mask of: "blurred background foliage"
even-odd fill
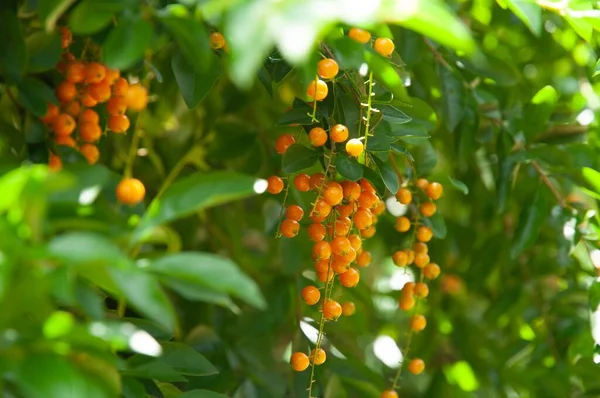
[[[0,232],[0,388],[3,397],[305,397],[308,374],[291,372],[287,362],[292,349],[309,349],[318,313],[302,304],[298,291],[310,281],[310,244],[304,229],[294,240],[274,239],[282,198],[255,194],[255,179],[281,173],[281,159],[272,146],[276,137],[287,132],[298,134],[303,127],[289,126],[290,108],[301,109],[323,40],[344,69],[356,70],[366,62],[382,84],[375,98],[381,107],[391,103],[412,118],[413,136],[400,137],[396,149],[407,170],[412,156],[417,174],[443,183],[446,188],[430,253],[443,269],[425,305],[429,327],[413,339],[410,353],[426,359],[426,374],[402,376],[401,397],[599,397],[600,323],[597,311],[600,299],[597,201],[600,197],[598,119],[600,87],[598,55],[600,11],[594,2],[579,0],[368,1],[350,0],[186,0],[176,1],[90,0],[4,0],[0,8],[0,162]],[[111,135],[100,140],[101,165],[86,166],[77,153],[60,148],[66,170],[50,174],[46,167],[49,143],[39,118],[53,99],[61,50],[57,26],[69,26],[74,36],[74,54],[93,42],[94,56],[131,78],[150,78],[151,103],[138,121],[141,141],[132,173],[147,186],[147,202],[132,208],[117,205],[114,192],[128,157],[131,135]],[[402,243],[393,227],[394,218],[388,214],[380,219],[377,236],[367,243],[374,260],[355,290],[336,291],[335,296],[356,302],[357,314],[327,325],[328,362],[317,369],[315,397],[378,397],[397,368],[408,327],[407,316],[396,309],[399,290],[412,275],[394,267],[389,255]],[[390,65],[364,51],[357,51],[341,37],[350,26],[362,26],[378,36],[393,37],[397,48]],[[212,52],[207,37],[214,29],[225,33],[229,52]],[[359,107],[335,93],[348,119]],[[291,201],[305,205],[311,199],[292,191]],[[124,317],[119,317],[119,304],[128,303]],[[151,200],[165,187],[161,200]]]

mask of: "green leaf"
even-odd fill
[[[168,382],[184,382],[188,380],[172,367],[160,358],[155,358],[136,354],[127,359],[125,368],[121,370],[121,373],[126,376],[131,376],[139,378],[158,380]]]
[[[0,40],[0,75],[6,78],[9,83],[16,83],[21,80],[21,76],[25,68],[27,56],[27,50],[24,38],[25,36],[20,22],[15,13],[8,11],[0,11],[0,33],[2,36],[2,40]]]
[[[185,252],[165,256],[153,262],[148,269],[153,272],[163,276],[180,280],[217,291],[227,293],[239,298],[256,307],[262,309],[266,307],[266,303],[258,287],[254,281],[239,270],[235,263],[228,259],[210,253],[192,252]]]
[[[163,15],[160,19],[161,23],[166,27],[173,37],[183,55],[188,63],[193,66],[193,70],[197,73],[203,72],[210,73],[209,69],[213,67],[211,60],[211,50],[207,33],[202,22],[194,20],[190,17],[180,17],[169,15]]]
[[[600,305],[600,282],[598,281],[594,281],[591,285],[589,289],[589,307],[592,312],[596,311]]]
[[[388,125],[389,128],[387,129],[386,134],[392,137],[412,137],[429,138],[430,136],[426,129],[423,125],[411,122],[405,124],[399,125]],[[383,127],[383,122],[379,124]]]
[[[425,176],[429,174],[435,167],[437,163],[437,153],[431,144],[428,140],[420,140],[424,143],[414,148],[412,154],[415,159],[415,165],[418,176]]]
[[[383,120],[393,124],[401,124],[410,122],[412,120],[407,114],[400,110],[392,106],[384,105],[377,108],[382,112]]]
[[[542,10],[535,0],[506,0],[509,8],[529,29],[535,36],[540,36],[542,27]]]
[[[411,104],[411,98],[408,94],[405,86],[397,71],[391,65],[388,59],[376,53],[371,49],[365,50],[365,58],[376,79],[380,82],[390,91],[394,94],[396,100],[404,104]]]
[[[372,152],[388,152],[390,149],[391,143],[397,140],[397,138],[391,137],[387,135],[383,134],[376,134],[369,138],[367,142],[367,148],[366,146],[367,151]]]
[[[209,207],[252,196],[257,194],[255,187],[256,179],[252,177],[227,171],[217,171],[209,173],[200,172],[180,179],[169,187],[164,193],[153,200],[134,233],[134,241],[139,239],[155,226],[184,217]]]
[[[205,376],[219,373],[217,369],[201,354],[186,344],[175,342],[165,342],[162,345],[164,351],[160,359],[175,369],[175,370],[184,375],[199,376]]]
[[[375,156],[371,156],[377,167],[378,172],[385,185],[390,192],[395,193],[399,190],[399,183],[398,176],[392,167],[392,166]]]
[[[125,2],[121,0],[83,0],[74,7],[69,16],[68,24],[71,30],[74,34],[81,35],[87,35],[95,33],[101,30],[110,24],[115,14],[120,11],[125,7]]]
[[[600,195],[600,172],[588,167],[583,167],[581,173],[582,171],[582,176],[584,180],[592,191],[598,195]]]
[[[432,229],[433,233],[436,238],[443,239],[447,236],[447,229],[444,218],[441,214],[436,212],[432,217],[426,218],[424,220],[424,224]]]
[[[593,72],[592,77],[596,77],[596,76],[600,75],[600,60],[599,58],[595,65],[594,70],[594,74]]]
[[[34,73],[46,71],[55,68],[60,59],[62,50],[61,43],[61,38],[59,34],[55,33],[50,33],[50,34],[40,31],[30,35],[27,39],[27,47],[29,55],[29,61],[27,70]]]
[[[346,179],[353,181],[356,181],[362,178],[363,172],[363,168],[354,157],[350,157],[342,153],[337,156],[335,164],[337,171]]]
[[[386,186],[379,172],[369,167],[363,166],[363,177],[369,181],[373,185],[377,192],[380,196],[384,195],[386,191]]]
[[[29,77],[25,77],[18,86],[19,94],[18,99],[21,104],[36,116],[41,117],[46,113],[48,103],[56,103],[57,101],[53,91],[43,82],[35,78]]]
[[[135,310],[168,329],[170,331],[174,331],[176,322],[174,309],[170,301],[158,282],[157,278],[153,275],[137,268],[124,269],[113,267],[108,270],[118,288],[127,301],[127,304],[132,306]]]
[[[220,63],[216,61],[211,62],[214,66],[205,71],[195,70],[193,65],[186,60],[179,51],[173,58],[171,64],[175,78],[182,94],[184,100],[189,109],[193,109],[197,105],[208,95],[221,75]]]
[[[62,15],[76,0],[39,0],[37,9],[39,17],[44,27],[47,32],[54,30],[56,22]]]
[[[308,112],[312,112],[311,108],[307,106],[303,107],[297,107],[293,108],[284,114],[282,116],[277,122],[277,126],[285,126],[294,124],[305,125],[310,125],[314,123]]]
[[[468,195],[469,191],[469,189],[466,185],[466,184],[461,181],[454,179],[451,177],[449,177],[449,180],[452,185],[453,186],[460,191],[465,195]]]
[[[282,170],[287,173],[292,173],[303,170],[312,166],[316,163],[321,153],[310,149],[300,144],[292,144],[285,153],[282,158]]]
[[[132,66],[136,63],[141,60],[147,48],[151,44],[154,34],[154,30],[151,24],[143,19],[139,18],[137,19],[122,19],[119,24],[110,31],[102,46],[102,53],[103,59],[108,67],[116,69],[126,69]]]
[[[461,121],[465,111],[467,98],[461,78],[454,72],[449,70],[439,63],[436,63],[437,72],[441,83],[442,91],[442,116],[445,127],[448,131],[453,132]]]
[[[227,396],[222,394],[207,390],[203,390],[197,389],[196,390],[192,390],[185,392],[181,395],[180,394],[178,398],[227,398]]]
[[[127,261],[127,259],[120,249],[108,239],[103,236],[88,232],[72,232],[55,237],[48,243],[47,250],[48,255],[58,259],[69,265],[92,264],[96,263],[117,264],[122,261]]]
[[[160,282],[180,295],[190,301],[196,301],[220,305],[230,309],[235,312],[239,312],[239,308],[233,302],[228,294],[216,291],[208,288],[200,287],[196,284],[190,283],[180,279],[172,278],[165,276],[160,276],[159,278]]]
[[[357,69],[365,62],[364,51],[364,46],[352,39],[346,36],[334,40],[331,47],[335,55],[335,58],[342,69]]]
[[[541,194],[541,188],[539,185],[533,196],[523,206],[518,225],[511,249],[511,258],[516,258],[519,254],[528,249],[536,242],[539,233],[548,215],[550,208],[550,204],[544,195]]]
[[[536,135],[542,132],[547,128],[548,122],[557,105],[558,99],[558,94],[554,88],[548,85],[539,90],[532,99],[530,104],[525,108],[523,120],[521,125],[526,138],[530,139]]]

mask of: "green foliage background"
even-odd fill
[[[426,306],[428,328],[414,339],[410,353],[424,358],[428,368],[423,376],[403,375],[401,397],[600,397],[598,305],[600,301],[597,200],[600,196],[597,113],[600,106],[597,56],[600,10],[590,1],[476,0],[472,1],[210,0],[152,1],[114,0],[5,0],[0,7],[0,216],[0,389],[3,397],[306,397],[307,373],[293,374],[286,363],[291,351],[310,347],[299,321],[319,314],[301,303],[298,291],[308,283],[310,245],[304,229],[295,240],[274,239],[282,198],[255,194],[255,180],[285,171],[298,171],[297,162],[316,172],[320,167],[310,152],[282,161],[272,144],[282,132],[300,132],[292,123],[307,125],[303,91],[314,74],[321,39],[351,77],[366,62],[379,84],[374,99],[385,120],[368,150],[393,153],[410,177],[413,157],[417,174],[445,184],[430,253],[448,277],[432,282]],[[137,119],[143,151],[135,160],[133,174],[147,186],[147,203],[131,208],[118,205],[113,191],[128,160],[131,134],[101,140],[101,165],[87,166],[76,152],[62,151],[66,170],[56,174],[47,172],[47,135],[38,118],[55,99],[52,89],[59,78],[54,70],[61,53],[58,25],[72,29],[76,55],[88,40],[98,45],[93,55],[133,76],[151,76],[152,103]],[[367,243],[374,259],[357,288],[335,293],[356,303],[357,315],[327,325],[328,362],[317,370],[316,397],[378,397],[395,371],[376,358],[372,347],[377,336],[388,335],[404,346],[408,317],[396,309],[398,289],[389,255],[401,244],[390,214],[380,219],[377,236]],[[347,123],[355,136],[359,109],[348,94],[349,79],[341,81],[319,109]],[[348,26],[364,26],[376,35],[393,37],[397,49],[390,62],[343,37]],[[224,32],[231,53],[213,52],[207,42],[212,29]],[[292,191],[291,201],[307,206],[310,199]],[[459,277],[458,291],[449,287]],[[116,315],[125,304],[125,317]]]

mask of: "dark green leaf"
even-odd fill
[[[411,118],[407,114],[400,110],[392,106],[387,105],[383,105],[377,107],[381,112],[383,116],[383,120],[384,120],[392,124],[401,124],[410,122]]]
[[[310,125],[314,123],[309,113],[313,111],[310,107],[306,106],[306,107],[293,108],[284,114],[282,116],[277,122],[277,125],[282,126],[295,124],[304,125]]]
[[[369,167],[363,166],[363,177],[372,183],[377,192],[380,196],[384,195],[386,190],[386,186],[378,170],[376,171]]]
[[[516,258],[519,254],[528,249],[534,244],[543,225],[548,215],[550,207],[550,203],[545,196],[541,192],[542,187],[538,186],[533,196],[524,205],[519,219],[519,223],[515,235],[511,249],[511,254],[512,258]]]
[[[391,143],[397,140],[397,138],[391,137],[387,135],[383,134],[376,134],[369,138],[367,142],[367,151],[372,152],[389,152]]]
[[[335,40],[332,44],[332,49],[335,55],[335,58],[341,68],[348,69],[357,69],[365,62],[364,53],[364,46],[348,37],[343,37]]]
[[[362,177],[363,173],[363,168],[354,157],[350,157],[344,154],[338,154],[337,158],[335,163],[337,171],[346,179],[353,181],[357,181]]]
[[[317,161],[321,153],[310,149],[300,144],[294,144],[288,148],[282,159],[282,170],[287,173],[292,173],[300,171],[313,166]]]
[[[388,190],[393,193],[397,192],[399,188],[399,183],[398,176],[392,167],[392,166],[375,156],[371,156],[376,165],[380,176]]]
[[[37,10],[41,21],[44,27],[47,32],[54,30],[56,22],[62,15],[76,0],[38,0],[38,6]]]
[[[126,5],[124,1],[120,0],[83,0],[74,7],[69,16],[69,26],[72,32],[79,35],[87,35],[95,33],[101,30],[110,24],[115,14],[123,9]],[[126,20],[124,23],[128,23]]]
[[[442,115],[445,127],[448,131],[453,132],[460,122],[464,114],[466,106],[466,95],[462,80],[455,72],[449,70],[438,62],[436,65],[437,72],[441,83],[442,91]]]
[[[424,142],[420,146],[413,148],[412,154],[415,159],[415,165],[418,176],[425,176],[429,174],[434,168],[437,164],[437,154],[435,150],[431,144],[428,140],[420,140]]]
[[[41,117],[46,113],[48,103],[56,103],[57,101],[53,91],[43,82],[35,78],[29,77],[25,77],[18,86],[19,94],[19,102],[26,108],[36,116]]]
[[[61,38],[59,34],[55,33],[48,34],[41,31],[33,34],[27,38],[27,45],[29,56],[29,61],[27,70],[30,72],[41,72],[55,68],[60,59],[62,50],[61,43]]]
[[[132,376],[138,378],[150,379],[168,382],[184,382],[188,380],[179,373],[179,372],[160,358],[154,358],[136,354],[127,359],[125,369],[121,370],[121,373],[126,376]]]
[[[598,281],[594,281],[590,287],[589,290],[589,307],[592,312],[598,311],[597,310],[600,305],[600,282]]]
[[[201,354],[189,346],[182,343],[172,342],[166,342],[162,344],[163,352],[161,359],[163,361],[174,368],[175,370],[184,375],[199,376],[203,376],[217,374],[218,370]]]
[[[424,224],[428,226],[432,229],[434,236],[439,239],[445,239],[447,234],[447,228],[443,217],[440,213],[436,212],[432,217],[424,219]]]
[[[185,102],[189,109],[193,108],[201,102],[208,94],[214,86],[221,74],[220,64],[216,60],[211,62],[214,66],[206,70],[194,70],[194,66],[185,59],[181,53],[177,53],[173,58],[171,63],[174,75]]]
[[[227,398],[227,396],[222,394],[207,390],[191,390],[186,392],[184,392],[181,396],[180,394],[178,398]]]
[[[102,49],[103,60],[110,68],[121,69],[127,69],[142,59],[144,53],[151,43],[153,38],[154,30],[151,24],[147,21],[143,19],[123,19],[119,24],[111,30],[103,44]]]
[[[376,79],[380,82],[390,91],[394,94],[396,100],[406,104],[411,104],[411,98],[408,94],[403,82],[398,73],[390,64],[389,60],[383,57],[371,50],[365,52],[365,58]]]
[[[166,286],[179,294],[187,300],[216,304],[230,309],[236,312],[239,310],[228,294],[204,287],[200,287],[196,284],[190,283],[180,279],[166,277],[165,275],[158,278]]]
[[[207,72],[212,67],[210,55],[211,51],[208,39],[208,35],[202,23],[189,17],[179,17],[168,15],[161,17],[161,21],[172,35],[186,60],[193,68],[196,73]]]

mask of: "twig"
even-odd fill
[[[559,205],[564,208],[568,208],[561,194],[556,187],[550,180],[544,172],[539,164],[535,161],[531,161],[532,166],[533,166],[539,175],[542,181],[550,190],[555,197]]]
[[[441,55],[437,50],[430,42],[430,41],[425,38],[423,40],[432,53],[435,59],[442,65],[446,68],[450,70],[454,70],[453,69],[449,64]]]

